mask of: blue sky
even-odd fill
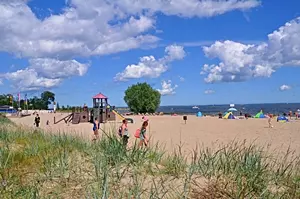
[[[46,90],[55,91],[57,100],[62,105],[80,105],[86,103],[91,106],[92,96],[100,92],[108,96],[111,104],[119,106],[125,105],[123,99],[125,89],[135,82],[147,82],[162,93],[162,105],[225,104],[232,103],[299,102],[300,92],[298,77],[300,70],[300,2],[292,0],[283,1],[279,0],[256,0],[206,1],[206,4],[195,0],[172,0],[170,6],[164,1],[149,1],[149,5],[131,0],[112,0],[110,6],[101,0],[59,0],[53,1],[31,0],[5,0],[0,2],[0,27],[4,29],[0,33],[0,93],[17,93],[37,95]]]

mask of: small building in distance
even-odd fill
[[[4,105],[2,106],[0,106],[0,113],[8,113],[12,114],[13,113],[17,113],[17,110],[12,107],[13,106]]]

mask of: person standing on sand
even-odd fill
[[[40,119],[39,114],[37,114],[34,121],[36,122],[34,123],[37,128],[38,128],[40,123]]]
[[[96,117],[93,124],[93,128],[94,136],[93,141],[95,141],[99,139],[99,134],[100,124],[97,119]]]
[[[122,121],[121,132],[123,143],[123,145],[126,147],[128,143],[129,137],[128,129],[127,124],[127,120],[125,119]]]
[[[272,122],[271,121],[273,117],[273,115],[272,114],[268,114],[269,118],[268,119],[269,128],[273,128]]]
[[[144,143],[145,146],[149,145],[148,144],[148,139],[146,137],[146,132],[148,125],[148,121],[144,121],[140,130],[140,132],[139,139],[140,137],[139,147],[142,147]]]
[[[220,111],[218,114],[218,118],[221,119],[222,119],[222,113]]]

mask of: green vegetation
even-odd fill
[[[127,104],[131,111],[135,113],[153,113],[156,111],[160,104],[160,98],[161,96],[159,92],[151,87],[149,84],[145,83],[140,83],[131,86],[125,91],[125,95],[124,100]]]
[[[0,192],[1,198],[25,199],[30,198],[143,198],[189,198],[193,199],[220,198],[300,198],[300,162],[298,157],[292,157],[292,153],[288,151],[285,156],[281,158],[270,155],[265,148],[235,142],[222,146],[215,150],[207,148],[193,150],[191,157],[184,156],[180,147],[172,153],[166,153],[159,144],[149,148],[139,149],[135,146],[129,150],[125,150],[117,137],[106,135],[98,142],[94,144],[74,137],[69,137],[63,134],[58,136],[48,135],[40,131],[22,128],[12,124],[5,117],[0,117]]]

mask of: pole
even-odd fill
[[[20,91],[18,95],[19,104],[19,108],[21,108],[20,103]]]

